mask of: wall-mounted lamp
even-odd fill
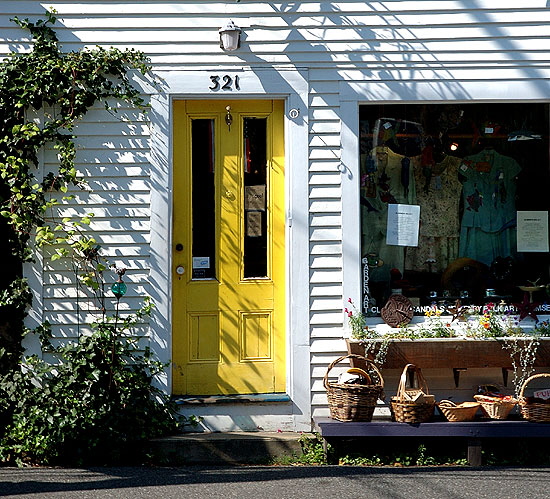
[[[220,41],[220,48],[226,51],[234,51],[240,47],[240,40],[241,30],[232,20],[228,20],[223,27],[219,29]]]

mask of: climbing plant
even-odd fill
[[[16,17],[12,20],[22,28],[29,31],[33,39],[32,50],[24,53],[13,53],[0,64],[0,227],[3,236],[0,252],[3,262],[0,278],[0,285],[3,293],[0,297],[0,333],[4,339],[0,357],[0,373],[14,366],[20,353],[22,322],[30,300],[27,283],[22,277],[22,263],[33,259],[33,247],[54,245],[54,259],[70,255],[82,261],[90,261],[97,243],[91,235],[86,236],[80,228],[90,221],[87,217],[77,220],[64,219],[56,221],[47,218],[51,208],[67,197],[68,185],[83,186],[85,180],[80,177],[75,167],[75,137],[72,132],[75,125],[97,101],[102,101],[110,110],[109,99],[128,102],[133,105],[142,106],[143,102],[139,92],[131,83],[128,76],[129,69],[147,73],[147,59],[143,53],[137,51],[99,48],[66,53],[61,52],[56,34],[52,26],[57,21],[53,12],[46,12],[45,18],[34,22]],[[57,153],[57,169],[41,177],[37,168],[39,151],[49,144]],[[88,269],[86,284],[96,286],[93,270]]]
[[[106,314],[103,272],[108,268],[91,230],[86,230],[93,214],[72,218],[55,218],[55,208],[69,198],[70,186],[85,187],[86,180],[76,170],[74,125],[99,101],[110,111],[117,112],[108,102],[125,102],[144,110],[144,101],[129,79],[129,72],[136,71],[147,74],[148,58],[139,51],[98,48],[62,53],[53,25],[56,21],[55,12],[46,12],[45,18],[35,22],[15,17],[13,21],[32,35],[31,49],[23,53],[11,53],[0,65],[0,229],[2,233],[0,244],[0,397],[0,462],[31,463],[63,462],[74,458],[83,463],[93,461],[106,462],[130,444],[177,429],[178,425],[173,409],[151,382],[166,366],[155,360],[150,350],[133,342],[131,329],[151,311],[148,302],[136,315],[123,318]],[[20,341],[26,332],[22,324],[32,297],[27,281],[22,277],[22,264],[33,260],[36,251],[42,251],[53,260],[61,259],[74,269],[78,285],[85,286],[95,295],[100,321],[90,325],[91,332],[74,341],[54,346],[49,325],[45,323],[33,331],[41,340],[42,352],[55,360],[49,363],[36,356],[24,357]],[[57,152],[57,165],[46,175],[39,173],[39,154],[46,146]]]

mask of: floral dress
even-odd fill
[[[462,185],[458,177],[458,170],[462,159],[451,156],[446,156],[441,162],[434,165],[431,171],[431,175],[426,176],[422,168],[415,168],[416,194],[416,202],[420,207],[419,247],[406,248],[405,268],[409,270],[436,272],[443,272],[449,263],[458,257],[459,245],[459,233],[460,225],[459,210]]]

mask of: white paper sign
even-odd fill
[[[388,214],[387,225],[386,244],[390,245],[414,247],[418,246],[420,212],[420,206],[416,205],[394,204],[388,204]]]
[[[548,211],[517,211],[517,252],[549,252]]]

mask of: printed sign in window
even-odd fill
[[[420,206],[416,205],[392,204],[388,204],[388,210],[386,244],[391,245],[415,247],[418,246],[420,210]]]
[[[517,211],[517,252],[549,252],[548,212],[549,211]]]

